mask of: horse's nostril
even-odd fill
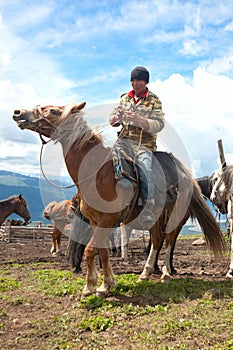
[[[19,116],[20,114],[20,110],[14,110],[14,114],[15,116]]]

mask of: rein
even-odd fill
[[[42,164],[42,157],[44,145],[45,145],[53,139],[51,137],[47,142],[43,137],[43,136],[39,127],[38,126],[37,131],[38,133],[42,143],[41,145],[40,156],[40,169],[43,176],[46,181],[51,185],[57,188],[63,189],[67,189],[72,188],[76,186],[78,186],[82,183],[90,179],[96,175],[98,173],[99,169],[98,169],[92,174],[81,181],[78,182],[71,185],[65,186],[58,185],[48,179],[44,172]],[[44,117],[42,110],[40,106],[36,106],[35,110],[40,117],[40,118],[37,119],[37,121],[41,120],[45,120],[53,129],[57,129],[56,128],[53,123],[51,123],[48,119]],[[106,161],[108,158],[112,151],[112,149],[111,148],[105,159]],[[118,137],[114,144],[116,143],[119,137]],[[100,135],[103,131],[99,133]],[[103,165],[105,162],[104,160]],[[103,130],[105,129],[104,127]]]
[[[45,145],[53,139],[48,140],[50,141],[44,141],[44,140],[41,136],[41,135],[40,133],[40,137],[42,141],[42,143],[40,153],[40,169],[43,176],[46,181],[53,186],[57,188],[64,189],[66,189],[71,188],[76,186],[76,184],[74,184],[66,186],[62,186],[55,184],[56,183],[50,181],[45,174],[43,170],[42,163],[42,157],[44,145]]]

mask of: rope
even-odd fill
[[[42,164],[42,157],[44,145],[53,140],[51,138],[49,141],[45,141],[40,133],[39,134],[40,138],[42,142],[40,153],[40,166],[41,172],[45,180],[51,185],[57,188],[64,189],[72,188],[73,187],[77,186],[86,181],[92,178],[98,173],[99,169],[98,169],[92,174],[81,181],[78,182],[71,185],[65,186],[58,185],[48,179],[44,172]],[[111,148],[103,162],[104,165],[105,163],[105,162],[109,157],[112,151],[112,149]],[[117,142],[119,138],[118,136],[112,148],[114,148],[114,147]],[[106,127],[104,127],[102,132],[106,129],[108,128]],[[106,123],[102,124],[105,125]],[[108,127],[110,127],[109,125]],[[99,132],[98,134],[100,134]]]

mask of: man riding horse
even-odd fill
[[[149,73],[147,69],[138,65],[131,72],[131,82],[133,89],[127,93],[121,95],[120,104],[112,113],[110,119],[110,124],[115,127],[121,125],[123,126],[119,134],[119,138],[121,142],[126,142],[130,147],[133,153],[134,161],[137,166],[138,178],[140,185],[142,194],[145,204],[144,208],[139,217],[139,221],[144,229],[149,229],[157,220],[154,215],[155,203],[154,189],[155,185],[155,171],[153,171],[153,153],[157,147],[156,145],[157,133],[164,128],[164,115],[161,102],[159,98],[146,87],[149,82]]]

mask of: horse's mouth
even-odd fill
[[[17,124],[19,128],[23,130],[23,129],[27,128],[30,124],[28,121],[18,121]]]
[[[29,219],[24,221],[22,225],[25,226],[31,223],[30,217]]]
[[[23,113],[19,110],[15,110],[12,118],[13,118],[14,121],[17,122],[18,127],[23,130],[24,129],[28,127],[31,123],[30,113],[29,112]]]

